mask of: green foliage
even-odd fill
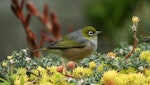
[[[128,44],[132,44],[133,40],[133,38],[128,36],[130,36],[133,34],[128,30],[128,29],[131,22],[129,18],[131,18],[131,15],[132,17],[134,12],[134,15],[138,15],[139,17],[143,17],[144,15],[143,16],[139,16],[139,13],[137,12],[136,11],[137,8],[135,7],[140,6],[138,5],[143,3],[141,2],[147,2],[147,0],[146,1],[134,0],[90,0],[85,9],[86,10],[85,13],[86,17],[88,18],[89,24],[93,26],[99,30],[103,31],[104,34],[100,35],[101,36],[104,38],[101,38],[101,43],[108,46],[108,48],[106,47],[103,49],[108,50],[111,48],[113,48],[117,46],[121,43]],[[142,27],[142,31],[146,31],[144,30],[150,27]],[[142,32],[139,32],[139,34],[142,34]],[[143,33],[146,34],[147,32]]]
[[[88,6],[87,7],[87,16],[90,20],[89,21],[97,26],[101,23],[105,29],[102,29],[103,31],[110,32],[116,29],[120,29],[117,27],[122,25],[122,24],[129,14],[132,15],[132,12],[138,0],[112,0],[114,1],[108,0],[96,0],[94,1],[90,1]]]
[[[129,75],[131,77],[130,81],[136,84],[138,84],[134,81],[132,81],[132,78],[135,78],[140,84],[139,78],[143,78],[143,83],[144,81],[146,82],[150,81],[150,62],[146,59],[148,58],[141,59],[140,56],[144,56],[149,57],[150,51],[150,45],[147,43],[142,43],[144,44],[139,44],[134,53],[129,59],[125,59],[125,54],[126,56],[129,51],[130,53],[131,48],[130,46],[126,48],[118,48],[113,51],[115,52],[110,52],[107,54],[101,54],[97,52],[93,53],[89,58],[85,58],[81,61],[78,62],[75,68],[71,69],[70,70],[67,66],[67,70],[63,70],[62,72],[58,72],[57,70],[59,65],[63,64],[62,63],[62,58],[59,57],[53,54],[49,54],[45,57],[41,57],[40,59],[32,59],[28,57],[28,54],[26,49],[24,49],[18,52],[14,51],[11,56],[8,56],[8,59],[1,62],[0,69],[0,85],[10,85],[8,84],[17,85],[23,85],[28,84],[35,85],[39,84],[58,85],[64,84],[62,85],[79,85],[84,84],[82,85],[93,84],[102,84],[106,85],[114,79],[112,83],[116,83],[118,85],[124,84],[128,82],[122,81],[119,79],[125,79],[127,80]],[[113,70],[116,74],[115,79],[111,72]],[[70,77],[64,74],[72,75]],[[141,73],[143,74],[139,74],[139,72]]]

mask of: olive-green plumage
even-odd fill
[[[53,53],[57,54],[62,57],[68,60],[74,60],[72,61],[80,60],[91,55],[97,48],[97,36],[100,32],[101,31],[96,31],[96,29],[90,26],[89,26],[87,27],[86,27],[82,29],[78,30],[68,34],[68,35],[65,36],[61,39],[55,42],[50,43],[47,47],[46,49]]]

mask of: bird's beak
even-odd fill
[[[101,31],[96,31],[95,35],[97,35],[103,32]]]

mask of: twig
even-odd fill
[[[29,85],[30,85],[37,81],[39,78],[38,76],[36,79],[26,84]]]
[[[134,35],[134,43],[133,47],[131,51],[126,57],[127,60],[133,53],[136,47],[138,42],[138,38],[136,36],[137,32],[135,30]]]
[[[23,11],[23,7],[25,3],[25,0],[22,0],[20,5],[18,1],[19,0],[11,0],[12,2],[11,8],[13,12],[16,16],[21,22],[23,26],[27,37],[27,41],[30,48],[31,47],[33,49],[37,49],[38,47],[37,43],[36,44],[36,40],[37,42],[36,37],[35,35],[29,26],[30,21],[31,17],[31,14],[28,13],[27,15],[24,15]],[[39,56],[39,53],[36,53],[36,56]]]
[[[28,85],[32,84],[38,80],[38,79],[42,78],[40,72],[41,71],[38,71],[38,75],[32,72],[26,72],[33,75],[37,77],[36,79],[26,84]]]
[[[73,76],[68,74],[66,70],[65,69],[65,74],[61,72],[58,72],[67,77],[74,78],[76,77]]]
[[[131,28],[134,33],[133,38],[134,36],[134,44],[132,49],[129,54],[125,57],[127,59],[133,54],[138,42],[137,33],[138,23],[140,19],[138,17],[134,16],[133,15],[132,20],[133,24]]]
[[[30,75],[31,74],[37,77],[40,77],[41,79],[40,72],[41,71],[38,71],[38,75],[32,72],[28,72],[26,73]]]

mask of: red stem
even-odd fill
[[[137,41],[136,35],[136,31],[134,31],[134,43],[133,47],[131,51],[126,57],[127,60],[133,53],[137,45],[138,39]]]
[[[27,42],[30,48],[31,46],[31,49],[37,49],[42,47],[45,41],[53,41],[61,37],[60,30],[60,26],[59,22],[55,13],[49,11],[48,5],[46,3],[44,6],[43,13],[40,13],[31,1],[27,1],[29,2],[25,3],[27,0],[22,0],[20,4],[18,0],[11,0],[12,2],[11,8],[13,12],[16,16],[21,22],[24,28],[27,38]],[[43,31],[41,37],[40,43],[38,45],[36,38],[35,34],[34,34],[29,25],[31,17],[31,13],[34,17],[35,15],[43,24],[54,36],[56,39],[49,38],[46,32]],[[24,14],[23,9],[25,8],[23,8],[25,4],[26,4],[26,7],[28,11],[27,15]],[[40,52],[35,52],[37,53],[31,53],[31,55],[36,55],[38,57],[40,56]]]

